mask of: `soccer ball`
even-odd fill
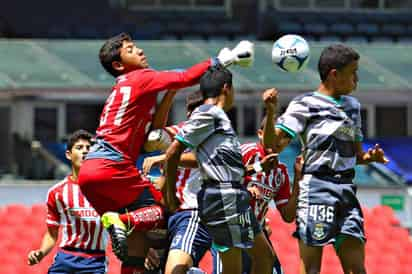
[[[280,68],[285,71],[290,72],[297,72],[303,70],[307,64],[309,60],[310,54],[310,49],[308,44],[304,38],[298,35],[289,34],[281,37],[273,44],[272,53],[272,62]]]

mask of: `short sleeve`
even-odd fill
[[[282,165],[279,166],[279,167],[281,171],[280,178],[281,182],[280,187],[275,197],[274,196],[274,201],[278,209],[282,207],[287,204],[290,198],[290,185],[288,172],[286,166]]]
[[[47,206],[47,216],[46,220],[47,226],[59,226],[60,222],[60,216],[57,209],[55,193],[54,191],[49,191],[47,195],[47,200],[46,204]]]
[[[211,135],[215,132],[215,126],[216,124],[214,115],[209,111],[200,111],[199,108],[194,112],[193,112],[189,120],[184,123],[184,124],[175,137],[175,139],[184,144],[192,149],[195,149]]]
[[[284,131],[293,138],[294,138],[305,130],[306,124],[309,117],[309,110],[305,103],[301,101],[295,100],[290,103],[285,112],[285,113],[280,116],[277,120],[276,128],[282,129]]]

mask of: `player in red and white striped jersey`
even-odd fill
[[[28,263],[32,265],[40,262],[43,257],[47,255],[57,242],[58,234],[60,228],[62,237],[59,246],[59,251],[56,256],[53,265],[49,268],[49,273],[105,273],[106,269],[105,248],[106,250],[108,235],[100,221],[100,217],[81,192],[77,180],[78,173],[83,160],[90,148],[92,135],[86,131],[82,130],[78,130],[69,137],[67,146],[66,157],[72,162],[72,174],[69,175],[62,181],[50,188],[47,195],[47,217],[46,221],[48,229],[43,238],[40,248],[36,250],[31,251],[28,256]]]
[[[295,219],[296,212],[297,198],[299,189],[297,184],[301,177],[302,162],[299,156],[295,163],[295,173],[292,193],[290,193],[290,188],[289,177],[286,166],[278,161],[277,158],[272,162],[264,160],[273,152],[274,137],[274,114],[276,113],[277,99],[277,90],[271,92],[265,92],[263,96],[267,113],[261,124],[260,128],[257,133],[260,142],[254,143],[248,143],[241,145],[242,161],[245,166],[253,165],[255,172],[245,177],[244,184],[252,195],[251,205],[260,224],[265,228],[266,215],[270,201],[274,201],[284,221],[291,222]],[[276,259],[273,268],[273,273],[279,274],[283,273],[279,260]],[[266,230],[267,239],[270,243],[269,236],[270,232]],[[269,247],[275,253],[271,244]]]

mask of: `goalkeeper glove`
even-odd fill
[[[217,58],[222,66],[226,67],[232,64],[236,64],[243,67],[248,67],[253,64],[254,56],[254,44],[249,41],[244,40],[238,43],[238,44],[235,48],[231,50],[228,48],[223,48],[219,53]]]

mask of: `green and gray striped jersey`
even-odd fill
[[[194,151],[200,168],[200,171],[203,181],[208,179],[222,182],[233,181],[241,181],[244,173],[244,167],[242,163],[242,157],[240,149],[240,143],[236,134],[227,115],[221,108],[214,105],[205,104],[197,108],[191,115],[188,121],[186,121],[178,133],[175,138],[189,147]]]
[[[293,138],[300,137],[304,150],[305,168],[304,166],[305,173],[321,172],[330,173],[349,170],[353,169],[356,163],[356,156],[354,143],[358,141],[362,141],[363,137],[361,130],[360,104],[357,99],[351,96],[342,96],[338,99],[324,95],[318,92],[310,92],[297,97],[291,101],[284,114],[279,117],[277,121],[276,127],[281,129],[287,133]]]

